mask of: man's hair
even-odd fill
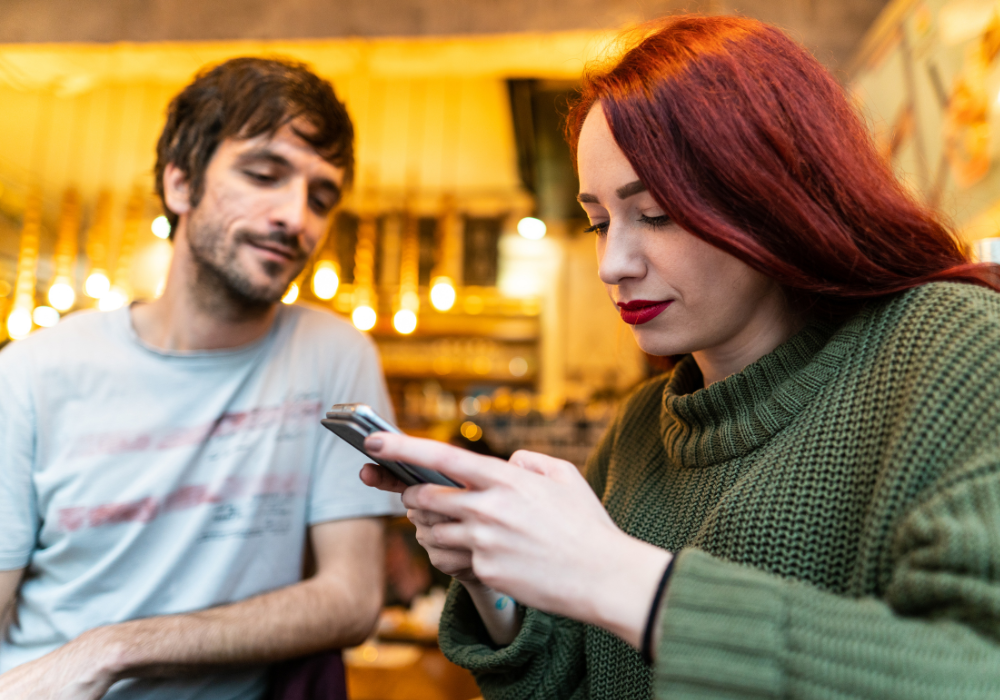
[[[330,83],[317,76],[304,64],[287,60],[240,57],[203,71],[170,102],[166,123],[158,141],[155,174],[157,191],[172,229],[176,226],[179,216],[168,208],[164,196],[163,177],[166,166],[172,163],[187,176],[192,207],[197,206],[204,192],[205,171],[219,144],[227,138],[249,139],[266,133],[272,135],[286,124],[298,119],[309,125],[307,129],[295,128],[296,134],[308,143],[327,161],[345,170],[345,187],[352,181],[354,166],[354,129],[344,104],[338,100]]]

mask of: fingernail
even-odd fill
[[[382,438],[378,437],[368,437],[365,441],[365,447],[369,452],[373,452],[377,453],[383,448],[384,442]]]

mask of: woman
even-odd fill
[[[946,229],[907,195],[875,151],[838,85],[808,54],[773,27],[734,17],[681,17],[657,22],[611,69],[586,76],[581,98],[569,116],[568,135],[576,154],[583,204],[596,236],[600,276],[643,350],[656,355],[686,354],[672,373],[641,386],[627,401],[580,477],[571,465],[534,453],[516,452],[509,464],[426,441],[379,433],[368,440],[378,454],[432,467],[469,486],[463,490],[424,485],[405,489],[404,501],[434,564],[456,577],[441,624],[441,646],[452,660],[473,670],[487,699],[695,697],[898,698],[995,697],[1000,686],[1000,299],[994,265],[972,265]],[[385,473],[367,466],[361,476],[369,485],[404,490]]]

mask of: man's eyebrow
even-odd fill
[[[256,149],[245,152],[239,155],[237,159],[239,163],[244,164],[255,161],[265,161],[280,166],[288,166],[292,164],[285,158],[267,149],[264,148],[260,149]]]
[[[599,203],[598,198],[594,195],[585,193],[581,193],[577,195],[577,201],[583,203]]]
[[[639,180],[637,180],[616,189],[616,193],[619,199],[624,200],[636,194],[643,192],[647,190],[646,186]]]

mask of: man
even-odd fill
[[[391,411],[373,344],[334,315],[277,303],[322,238],[353,166],[353,131],[348,115],[329,85],[298,64],[242,57],[202,74],[173,100],[158,147],[157,188],[173,226],[174,254],[162,297],[113,312],[77,314],[0,352],[0,607],[13,608],[7,636],[0,650],[0,699],[257,698],[264,694],[266,663],[363,641],[377,618],[383,587],[383,515],[399,512],[399,503],[363,486],[356,475],[365,458],[321,427],[319,419],[329,403],[367,402],[385,415]],[[305,546],[315,559],[315,575],[300,581]]]

